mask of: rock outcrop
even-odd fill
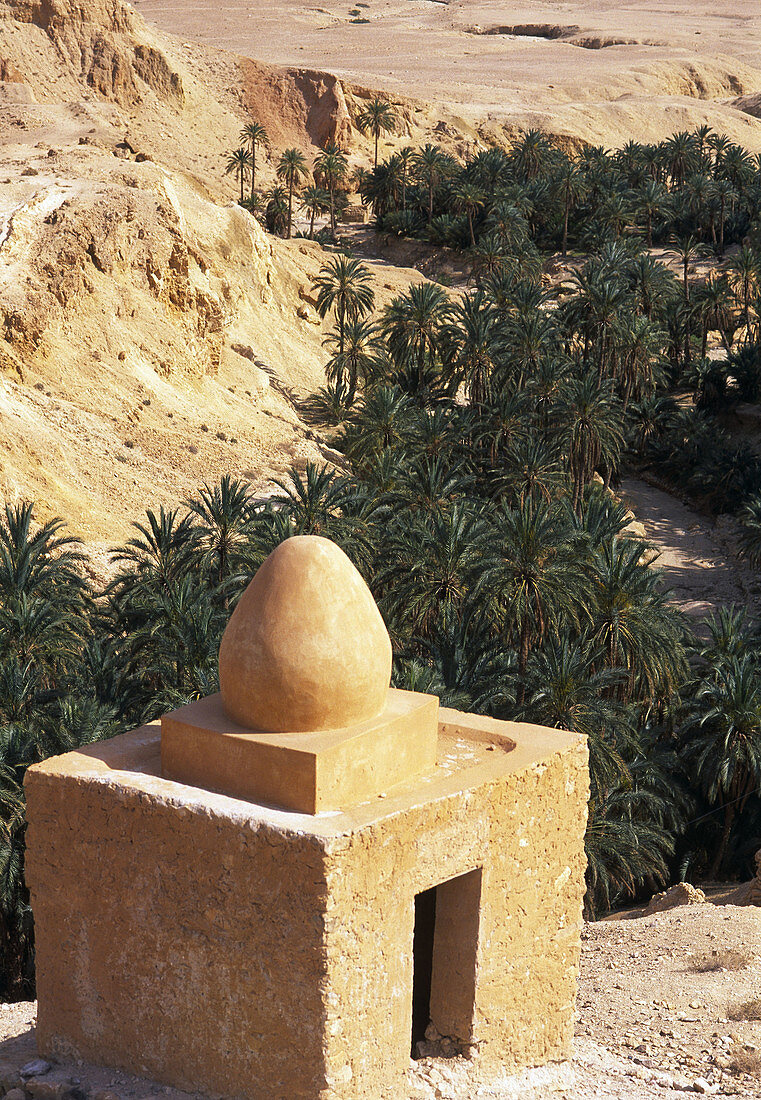
[[[138,105],[149,90],[163,100],[183,103],[183,87],[180,75],[172,69],[163,53],[150,44],[150,35],[142,19],[121,0],[81,0],[77,4],[65,0],[7,0],[0,15],[0,75],[2,79],[31,84],[42,101],[58,96],[56,86],[63,79],[81,81],[100,97],[126,107]],[[58,79],[50,85],[50,70],[55,70]]]
[[[756,873],[754,878],[749,882],[742,885],[729,899],[729,903],[739,905],[746,905],[761,906],[761,849],[756,853],[755,860]]]
[[[701,889],[697,888],[686,882],[681,882],[661,893],[654,895],[644,911],[643,915],[647,916],[668,911],[679,906],[707,903],[707,899],[705,894]]]

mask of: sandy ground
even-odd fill
[[[675,601],[690,617],[703,618],[723,605],[734,604],[758,611],[761,593],[761,577],[741,563],[733,553],[726,529],[721,521],[717,524],[689,508],[673,496],[635,478],[627,478],[621,484],[621,496],[645,527],[648,539],[658,547],[660,554],[656,564],[664,571],[664,580],[673,592]]]
[[[213,20],[201,0],[136,0],[135,6],[148,21],[187,40],[220,47],[270,63],[325,69],[348,81],[444,103],[481,120],[533,124],[607,144],[664,134],[704,119],[727,129],[754,147],[761,147],[761,125],[725,104],[743,93],[758,91],[761,65],[761,8],[755,3],[728,4],[713,0],[632,1],[626,5],[592,0],[564,0],[552,3],[504,3],[499,0],[367,0],[357,4],[334,0],[306,7],[296,0],[275,0],[266,4],[232,0],[215,6]]]
[[[564,1100],[646,1100],[704,1092],[739,1097],[759,1097],[761,1090],[761,1022],[737,1017],[754,1014],[748,1008],[761,985],[761,909],[707,904],[688,906],[646,918],[595,923],[584,928],[574,1061],[541,1075],[526,1075],[479,1093],[462,1084],[467,1065],[457,1060],[419,1063],[411,1070],[409,1097],[442,1100],[473,1100],[476,1095],[499,1100],[539,1100],[552,1096]],[[81,1064],[55,1066],[40,1079],[76,1087],[95,1100],[103,1090],[111,1094],[101,1100],[144,1100],[161,1095],[168,1100],[183,1100],[190,1095],[119,1072]],[[36,1004],[0,1006],[0,1086],[15,1083],[19,1069],[37,1056],[34,1034]]]

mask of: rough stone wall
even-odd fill
[[[326,902],[320,839],[217,813],[206,806],[187,805],[114,782],[89,782],[75,776],[32,771],[27,786],[30,827],[28,872],[38,936],[38,1044],[42,1055],[120,1066],[187,1089],[278,1100],[314,1100],[323,1088],[323,935],[321,914]]]
[[[417,805],[331,844],[326,925],[329,976],[328,1023],[328,1071],[335,1100],[396,1095],[382,1090],[388,1081],[402,1076],[409,1066],[415,894],[482,866],[481,916],[476,955],[475,1013],[471,1033],[454,1035],[460,1046],[468,1044],[477,1061],[477,1073],[486,1079],[498,1069],[537,1065],[569,1056],[573,1032],[585,867],[584,842],[588,795],[587,746],[580,737],[540,761],[474,789],[461,790]],[[437,959],[434,951],[434,987],[437,967],[452,972],[451,957]]]
[[[38,936],[39,1043],[42,1054],[120,1066],[196,1092],[264,1100],[393,1100],[401,1094],[410,1054],[415,894],[467,874],[468,879],[446,887],[437,916],[432,1004],[434,1025],[474,1056],[475,1077],[488,1081],[506,1068],[535,1065],[568,1056],[573,1027],[584,873],[583,839],[588,791],[586,742],[575,735],[442,712],[437,768],[430,775],[341,813],[312,817],[268,809],[161,779],[158,730],[154,727],[37,765],[28,772],[29,845],[28,872]],[[462,994],[464,982],[475,989],[475,1012]],[[460,996],[449,1001],[445,986],[452,979]]]

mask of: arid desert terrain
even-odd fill
[[[212,19],[207,5],[191,0],[137,0],[135,7],[152,24],[183,39],[243,54],[271,64],[325,69],[348,81],[443,104],[478,128],[539,125],[545,129],[607,145],[660,138],[678,129],[709,121],[749,147],[761,147],[761,128],[732,103],[761,89],[761,11],[755,3],[686,2],[654,4],[639,0],[624,5],[608,2],[504,3],[463,0],[384,0],[306,5],[287,0],[265,4],[234,0],[215,6]]]

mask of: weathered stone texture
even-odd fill
[[[481,867],[480,923],[475,954],[475,1013],[448,1017],[447,981],[466,965],[462,956],[453,962],[444,944],[435,948],[431,1020],[438,1031],[474,1048],[482,1076],[505,1067],[531,1066],[570,1056],[579,958],[585,859],[583,844],[588,799],[587,750],[584,739],[538,728],[489,721],[441,710],[444,755],[474,750],[467,740],[468,726],[505,731],[517,742],[513,752],[501,752],[498,741],[479,755],[493,758],[473,769],[482,782],[459,785],[463,775],[455,773],[447,791],[417,789],[417,803],[333,843],[328,871],[327,945],[330,989],[327,1030],[333,1039],[329,1068],[352,1066],[352,1076],[346,1086],[334,1078],[332,1097],[381,1096],[382,1079],[377,1068],[401,1075],[409,1064],[414,894]],[[454,925],[462,952],[472,923],[467,903]],[[457,745],[456,730],[466,732],[465,744]],[[442,987],[437,1005],[437,963]],[[442,914],[437,910],[437,936]]]
[[[27,785],[30,825],[28,871],[37,928],[38,1046],[47,1056],[84,1059],[126,1068],[184,1088],[218,1090],[230,1095],[296,1099],[317,1097],[322,1089],[324,949],[322,918],[327,899],[321,838],[269,825],[228,799],[181,799],[182,787],[158,779],[107,770],[111,759],[138,738],[158,750],[157,729],[116,739],[88,753],[70,754],[31,774]],[[106,766],[87,774],[99,756]]]
[[[431,1003],[434,1027],[473,1052],[484,1080],[498,1067],[534,1065],[569,1054],[580,938],[587,780],[585,740],[575,735],[442,711],[437,767],[427,775],[342,813],[312,817],[276,811],[160,778],[158,728],[152,727],[33,767],[27,782],[30,822],[28,871],[38,935],[39,1045],[44,1055],[74,1055],[148,1074],[184,1088],[258,1100],[380,1100],[397,1096],[410,1060],[414,894],[440,883]]]

